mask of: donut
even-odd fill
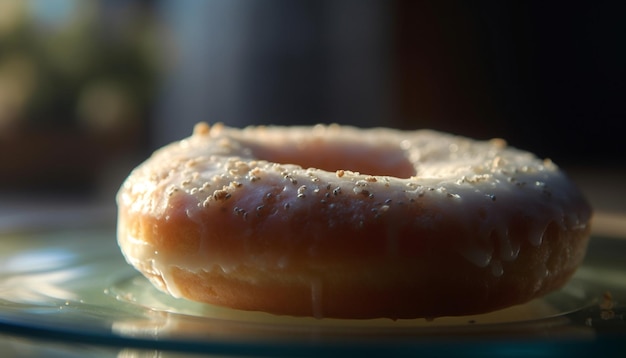
[[[478,140],[430,130],[403,131],[384,128],[363,129],[337,125],[295,126],[251,126],[242,129],[198,123],[190,137],[161,148],[131,172],[118,192],[118,242],[125,259],[161,290],[173,296],[224,307],[282,315],[355,319],[384,318],[403,319],[479,314],[530,301],[562,287],[569,280],[585,256],[591,225],[592,209],[576,185],[551,161],[512,147],[502,139]]]

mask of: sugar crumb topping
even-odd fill
[[[519,242],[507,235],[512,218],[519,214],[518,208],[526,203],[535,209],[524,212],[536,223],[530,230],[529,239],[533,245],[540,245],[544,232],[550,223],[561,225],[582,225],[588,221],[591,212],[582,210],[566,218],[562,210],[581,200],[572,185],[549,159],[541,160],[531,154],[508,146],[504,140],[476,141],[428,130],[408,132],[381,129],[363,130],[335,125],[310,128],[288,128],[266,127],[258,131],[254,127],[238,130],[215,124],[198,123],[194,128],[193,136],[159,150],[155,155],[132,173],[118,196],[118,201],[141,202],[132,206],[132,210],[145,211],[157,217],[172,209],[173,201],[183,198],[199,210],[218,210],[222,208],[246,225],[252,225],[260,219],[286,215],[299,221],[312,207],[328,216],[328,226],[343,219],[338,217],[358,206],[366,209],[367,214],[353,215],[355,229],[366,228],[370,220],[391,220],[412,208],[419,207],[423,215],[403,218],[403,225],[433,227],[445,222],[445,216],[455,216],[459,226],[473,227],[479,222],[478,235],[459,239],[459,245],[451,248],[479,267],[489,266],[495,276],[505,274],[502,263],[515,258]],[[415,167],[415,175],[405,178],[378,175],[341,168],[330,171],[317,168],[304,168],[292,163],[276,163],[256,154],[260,151],[249,144],[264,145],[267,140],[275,145],[295,148],[311,138],[311,132],[319,145],[333,143],[341,156],[356,141],[383,148],[398,148],[391,155],[376,159],[381,161],[410,160]],[[186,215],[200,222],[201,212],[187,209]]]

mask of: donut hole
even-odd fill
[[[258,145],[253,143],[249,146],[256,158],[277,163],[298,165],[304,168],[314,168],[332,172],[340,170],[347,170],[367,175],[382,176],[388,176],[400,178],[408,178],[417,174],[415,166],[411,163],[402,149],[398,147],[368,144],[355,141],[334,143],[319,138],[315,140],[305,141],[288,145],[283,143]]]

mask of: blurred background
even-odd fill
[[[478,138],[503,137],[511,144],[549,158],[574,173],[585,188],[601,177],[620,188],[625,168],[622,123],[626,116],[626,3],[614,1],[578,2],[343,0],[290,1],[286,0],[204,0],[180,2],[169,0],[1,0],[0,5],[0,196],[33,195],[93,198],[112,204],[115,192],[129,171],[158,147],[189,135],[196,121],[223,122],[229,125],[341,123],[367,127],[383,126],[407,129],[431,128]],[[624,198],[624,190],[591,195]]]

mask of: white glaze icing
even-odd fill
[[[199,230],[208,231],[203,215],[228,207],[243,229],[255,216],[267,218],[268,225],[301,218],[289,215],[305,215],[312,202],[324,203],[326,226],[331,229],[343,221],[354,222],[356,234],[368,221],[383,218],[388,221],[388,255],[397,255],[398,235],[394,228],[402,225],[437,230],[452,222],[466,234],[451,241],[450,248],[478,267],[488,268],[496,277],[506,274],[502,263],[516,260],[521,245],[520,238],[509,236],[509,227],[522,214],[530,225],[526,239],[534,246],[541,246],[544,232],[551,222],[565,228],[579,228],[587,224],[591,214],[578,190],[551,161],[538,159],[532,154],[509,147],[502,140],[478,141],[428,130],[405,132],[383,129],[362,130],[350,127],[328,126],[278,128],[274,127],[234,129],[218,125],[210,130],[200,124],[192,136],[161,149],[129,176],[118,194],[118,204],[130,211],[161,220],[173,215],[183,215],[197,223]],[[120,221],[118,239],[128,261],[138,267],[146,267],[164,280],[165,284],[154,278],[155,284],[177,298],[181,294],[171,282],[171,267],[180,267],[194,272],[216,266],[228,274],[241,263],[206,247],[200,247],[194,256],[158,251],[137,237]],[[312,148],[323,150],[332,144],[332,149],[322,154],[356,158],[374,156],[380,166],[389,168],[389,175],[375,175],[350,171],[344,168],[308,169],[290,163],[278,164],[272,162],[277,153],[310,153]],[[271,254],[250,258],[257,267],[286,268],[292,261],[287,251],[275,257]],[[425,209],[422,214],[408,219],[400,214],[406,205],[420,205]],[[313,309],[318,311],[321,283],[311,283]],[[352,200],[350,205],[334,199],[348,195]],[[251,226],[243,236],[254,236],[254,230]],[[318,255],[313,245],[308,252],[311,257]],[[574,212],[565,212],[565,208],[582,208]],[[408,172],[404,163],[410,164],[413,173]],[[394,175],[394,169],[409,176]]]

